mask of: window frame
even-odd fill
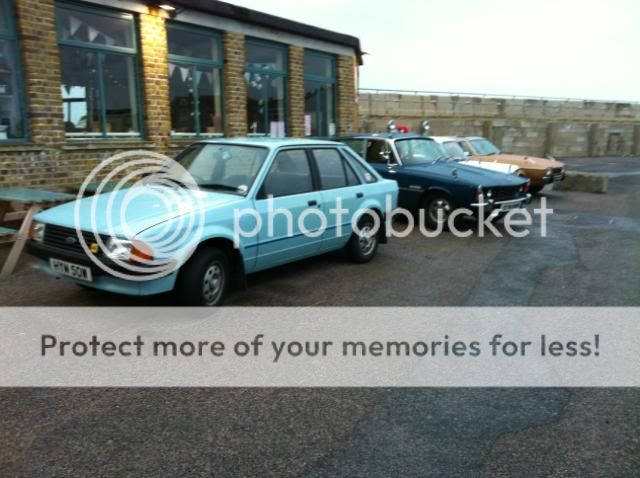
[[[337,60],[335,55],[328,53],[310,49],[304,49],[304,55],[305,59],[308,56],[324,59],[329,59],[331,62],[331,76],[323,76],[311,74],[304,70],[303,77],[304,88],[306,89],[306,83],[310,82],[320,86],[331,84],[333,93],[332,98],[334,124],[336,131],[334,135],[337,133],[338,127],[337,100]],[[327,123],[326,125],[318,124],[319,133],[316,137],[325,137],[330,136]],[[322,104],[320,94],[316,100],[316,114],[320,111]],[[305,137],[313,137],[313,135],[307,136],[305,133]],[[305,104],[306,106],[306,97]],[[303,60],[304,67],[304,59]]]
[[[145,137],[144,122],[144,102],[142,80],[141,51],[140,47],[138,21],[137,16],[132,13],[101,6],[80,5],[73,2],[63,1],[55,1],[56,38],[60,53],[64,47],[84,49],[97,53],[96,62],[98,66],[98,89],[100,109],[100,133],[93,134],[89,133],[69,133],[65,131],[65,139],[70,140],[118,140],[123,141],[140,140]],[[106,53],[125,56],[132,59],[137,114],[134,115],[139,130],[137,134],[121,133],[107,133],[105,86],[104,88],[104,57]],[[126,47],[103,45],[97,45],[81,41],[64,39],[61,38],[61,27],[57,20],[57,13],[58,9],[74,10],[80,12],[120,19],[130,19],[132,27],[131,36],[132,48]],[[63,108],[65,107],[63,99]]]
[[[2,0],[3,4],[6,8],[3,13],[0,9],[0,14],[4,13],[4,18],[6,29],[0,31],[0,40],[8,42],[15,58],[15,75],[17,87],[16,93],[18,105],[23,124],[22,136],[4,139],[0,140],[0,145],[16,143],[22,143],[30,141],[30,130],[28,120],[28,116],[25,91],[25,83],[22,60],[22,53],[17,29],[18,27],[14,0]]]
[[[289,135],[290,130],[289,121],[289,107],[288,103],[289,87],[288,83],[289,79],[289,70],[288,45],[258,38],[248,37],[244,41],[245,55],[244,75],[255,73],[264,74],[283,79],[284,93],[284,111],[285,137]],[[283,53],[283,70],[275,70],[253,67],[249,67],[246,58],[247,49],[249,45],[264,46],[280,49]],[[247,136],[260,137],[271,137],[269,132],[263,133],[253,133],[249,131],[249,124],[247,124]],[[265,102],[264,123],[268,126],[269,110],[268,102]],[[266,88],[265,90],[263,99],[266,99]],[[242,81],[247,81],[244,77]],[[247,93],[247,101],[248,99],[248,91]]]
[[[176,21],[167,21],[165,27],[167,31],[171,28],[178,30],[205,35],[209,35],[215,38],[217,53],[219,60],[208,60],[169,53],[167,34],[167,50],[168,54],[167,59],[168,63],[175,63],[194,68],[199,66],[208,67],[219,71],[220,81],[221,108],[220,113],[222,120],[222,133],[203,133],[200,129],[200,113],[199,109],[200,101],[200,94],[195,94],[197,91],[196,78],[193,74],[192,84],[194,95],[194,133],[171,133],[171,138],[206,138],[225,137],[227,130],[225,105],[224,70],[224,50],[222,40],[222,35],[219,31],[207,28]],[[169,95],[171,94],[169,84]]]

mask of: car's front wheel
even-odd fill
[[[364,263],[368,262],[374,258],[377,252],[379,244],[379,230],[376,232],[376,220],[369,214],[365,214],[358,222],[358,230],[354,231],[346,247],[347,254],[352,261],[356,263]],[[378,229],[381,227],[380,222],[378,222]]]
[[[441,220],[443,223],[443,229],[447,229],[449,217],[455,209],[455,206],[449,196],[443,193],[434,193],[425,198],[421,206],[424,212],[426,225],[429,229],[436,230]]]
[[[226,254],[218,248],[210,247],[198,250],[182,268],[177,286],[177,291],[182,304],[190,306],[218,306],[222,304],[227,292],[230,276],[229,260]]]

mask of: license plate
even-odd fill
[[[76,279],[91,282],[92,280],[91,268],[72,263],[56,259],[50,258],[50,265],[53,271],[59,274]]]
[[[504,204],[501,206],[501,210],[504,211],[509,211],[520,207],[520,204],[518,203],[512,203],[510,204]]]

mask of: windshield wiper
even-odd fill
[[[215,190],[219,190],[232,192],[237,194],[241,194],[238,187],[221,184],[213,183],[205,183],[201,184],[198,184],[198,187],[205,189]]]

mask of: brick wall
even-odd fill
[[[303,137],[305,133],[304,128],[304,110],[305,106],[304,91],[304,49],[297,46],[289,46],[288,71],[288,135],[292,137]]]
[[[245,39],[244,35],[232,32],[224,32],[223,36],[224,58],[224,82],[225,100],[226,136],[243,136],[247,134],[247,114],[246,110],[247,100],[247,87],[244,79],[245,59]]]
[[[361,93],[359,98],[360,122],[359,127],[361,131],[384,131],[390,118],[408,125],[412,132],[420,132],[420,123],[426,119],[430,121],[430,135],[465,136],[477,135],[489,137],[503,150],[518,153],[542,156],[548,154],[556,156],[596,156],[640,154],[640,104],[582,101],[540,100],[530,99],[408,94],[372,93]]]
[[[337,61],[337,110],[338,134],[343,135],[358,131],[359,124],[357,98],[356,91],[355,62],[355,58],[346,56],[338,56]]]
[[[168,53],[165,16],[161,9],[150,9],[150,15],[139,15],[142,62],[142,75],[143,79],[145,128],[147,139],[160,149],[165,150],[168,145],[171,129],[168,69]]]

